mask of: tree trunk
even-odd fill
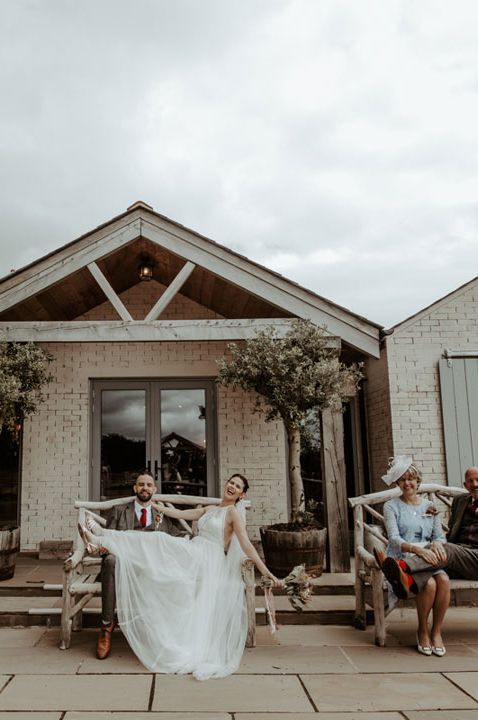
[[[291,508],[292,520],[294,520],[298,512],[304,509],[305,505],[303,484],[300,466],[300,428],[287,428],[288,444],[288,453],[289,475],[291,490]]]

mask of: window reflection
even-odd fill
[[[207,485],[206,458],[206,395],[204,389],[161,390],[161,469],[162,491],[166,493],[174,493],[206,495]]]
[[[131,495],[135,477],[145,466],[146,460],[146,392],[142,390],[102,390],[101,397],[101,494],[102,499]]]

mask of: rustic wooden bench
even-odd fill
[[[101,583],[95,580],[101,568],[101,558],[88,555],[82,540],[77,532],[74,552],[64,561],[63,574],[60,642],[59,648],[66,649],[70,647],[72,631],[79,631],[82,627],[82,614],[91,599],[101,595]],[[245,559],[242,564],[242,573],[244,581],[248,618],[248,630],[246,647],[255,647],[256,620],[255,599],[255,581],[254,566],[251,560]],[[90,511],[97,521],[104,526],[107,522],[99,513],[109,510],[115,506],[130,503],[135,497],[129,497],[104,501],[75,501],[75,507],[78,511],[78,522],[84,524],[86,511]],[[156,494],[153,499],[160,500],[170,507],[178,506],[199,507],[207,505],[217,505],[222,501],[218,498],[210,498],[195,496]],[[196,534],[196,522],[189,524],[182,520],[178,521],[190,535]],[[246,507],[250,506],[250,501],[245,501]]]
[[[372,553],[374,545],[383,550],[388,542],[381,512],[383,503],[401,494],[399,488],[395,487],[387,490],[349,498],[349,503],[353,509],[354,519],[355,590],[356,604],[354,623],[355,627],[364,630],[367,624],[366,611],[367,605],[373,609],[375,630],[375,644],[385,647],[386,641],[385,617],[396,607],[403,606],[405,601],[400,601],[392,608],[387,608],[387,589],[382,571],[380,570]],[[422,483],[419,488],[419,493],[427,495],[429,499],[435,503],[441,514],[443,527],[446,531],[453,497],[467,493],[464,488]],[[460,596],[469,595],[469,591],[478,591],[478,581],[451,579],[452,596],[454,604],[462,604]],[[470,604],[465,599],[465,604]]]

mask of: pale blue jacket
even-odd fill
[[[394,498],[386,502],[383,509],[385,526],[389,542],[386,553],[389,557],[400,558],[405,556],[400,547],[404,542],[423,546],[435,540],[445,543],[446,539],[440,520],[439,515],[426,514],[426,509],[434,503],[423,497],[420,505],[416,506],[409,505],[398,498]]]

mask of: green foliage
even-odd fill
[[[312,415],[328,408],[340,409],[343,400],[357,384],[361,377],[360,368],[356,365],[348,367],[341,363],[325,329],[305,320],[296,320],[288,334],[283,338],[279,338],[273,326],[258,332],[254,338],[240,346],[234,343],[228,346],[232,358],[222,358],[219,362],[219,383],[258,393],[255,409],[264,411],[267,422],[281,417],[287,429],[298,428],[303,430],[310,421]]]
[[[34,343],[10,343],[0,340],[0,430],[3,426],[13,429],[17,419],[35,412],[39,404],[44,401],[42,388],[52,379],[47,370],[47,365],[52,359],[44,350]]]
[[[296,320],[285,337],[279,338],[273,326],[258,332],[254,338],[240,345],[232,344],[228,346],[230,357],[219,360],[218,382],[257,393],[254,410],[265,412],[266,422],[282,418],[288,437],[288,460],[291,489],[291,518],[299,526],[305,526],[308,520],[308,512],[304,506],[304,491],[300,468],[300,440],[313,434],[313,426],[319,422],[320,414],[325,409],[341,410],[343,400],[354,393],[362,374],[359,365],[347,366],[340,362],[337,351],[325,329],[317,326],[306,320]]]

